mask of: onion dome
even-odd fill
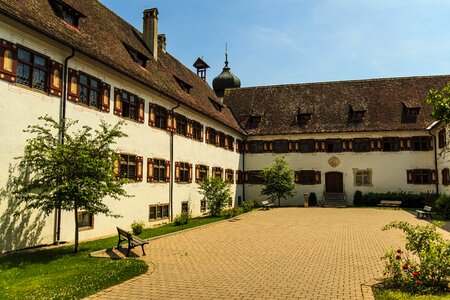
[[[228,66],[228,54],[226,51],[226,58],[225,65],[222,72],[216,77],[214,79],[212,83],[214,91],[218,97],[223,97],[225,89],[230,88],[239,88],[241,85],[240,79],[233,74]]]

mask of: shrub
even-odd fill
[[[189,212],[182,212],[181,214],[177,215],[174,219],[174,225],[177,226],[182,226],[187,225],[191,218],[191,216]]]
[[[222,216],[223,215],[225,219],[228,219],[236,216],[238,211],[236,207],[232,207],[232,208],[227,209],[222,212]]]
[[[357,190],[356,192],[355,190],[353,201],[353,205],[356,206],[363,206],[364,204],[363,199],[363,195],[361,191]]]
[[[311,206],[317,206],[317,197],[315,193],[313,192],[309,194],[308,199],[308,205]]]
[[[244,212],[248,212],[252,210],[253,208],[257,207],[257,205],[256,201],[252,200],[247,200],[249,201],[244,201],[243,206],[243,210]]]
[[[402,230],[405,234],[406,241],[405,248],[411,255],[399,249],[390,251],[383,257],[385,261],[385,283],[394,287],[414,293],[437,292],[444,290],[448,284],[448,278],[450,275],[450,242],[444,239],[440,234],[436,232],[436,226],[440,226],[443,224],[438,222],[424,226],[418,225],[412,225],[406,222],[393,222],[383,227],[383,230],[393,229],[393,228]]]
[[[132,231],[134,235],[138,235],[142,233],[142,232],[145,227],[145,223],[142,221],[133,221],[131,225]]]
[[[389,192],[385,193],[371,193],[363,194],[363,202],[362,200],[364,206],[375,206],[380,203],[381,200],[397,200],[402,201],[402,207],[406,207],[415,208],[422,207],[425,205],[429,205],[433,206],[433,204],[437,196],[435,193],[421,193],[417,194],[405,192]]]
[[[436,201],[436,207],[441,214],[445,215],[446,219],[450,217],[450,196],[446,195],[447,194],[443,194],[439,196],[439,197]]]

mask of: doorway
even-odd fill
[[[339,172],[329,172],[325,174],[325,179],[326,193],[343,193],[343,173]]]

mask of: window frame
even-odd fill
[[[400,150],[400,138],[398,137],[383,137],[381,138],[382,146],[382,151],[385,152],[399,152]],[[386,149],[386,145],[389,144],[389,149]]]
[[[260,140],[253,140],[247,142],[248,144],[248,152],[251,153],[263,153],[265,152],[264,147],[264,141]]]
[[[411,139],[411,147],[412,151],[429,151],[430,149],[429,150],[430,137],[426,136],[413,136]],[[420,147],[416,148],[417,144]]]
[[[155,103],[153,108],[154,110],[155,119],[155,123],[154,127],[166,130],[167,129],[167,125],[168,113],[166,108],[162,106],[156,104]]]
[[[276,153],[288,153],[289,151],[289,140],[280,139],[278,140],[274,140],[273,143],[273,152]]]
[[[302,139],[300,140],[299,141],[299,146],[298,151],[301,153],[314,153],[315,151],[315,140],[313,139]],[[309,147],[310,145],[310,151],[302,151],[302,146],[305,147],[305,146]]]
[[[153,158],[153,182],[157,182],[155,183],[162,182],[166,182],[166,163],[167,161],[168,160],[155,158],[154,160]],[[162,173],[162,178],[158,178],[161,176],[161,171]]]
[[[119,173],[120,178],[125,178],[129,180],[136,181],[137,181],[137,167],[138,169],[137,158],[139,156],[132,154],[122,154],[121,152],[120,157],[120,166]],[[134,173],[131,178],[130,175],[130,168],[129,170],[131,164],[129,160],[130,160],[131,157],[134,157]],[[122,169],[122,165],[126,165],[127,167],[127,176],[123,176]],[[124,164],[125,158],[127,158],[125,163]]]
[[[354,181],[354,186],[359,187],[372,187],[373,185],[373,173],[372,169],[353,169]]]
[[[101,88],[102,81],[99,79],[86,73],[80,71],[79,74],[79,78],[78,82],[80,91],[80,95],[78,103],[82,105],[98,109],[101,109],[101,102],[102,86]],[[91,105],[91,93],[92,91],[97,92],[97,106]],[[83,87],[88,89],[88,93],[87,98],[88,98],[88,102],[87,104],[82,101],[82,95]],[[92,79],[93,80],[97,82],[97,88],[93,88],[91,84]],[[82,76],[86,77],[87,81],[86,85],[82,83],[82,79],[81,81]]]
[[[369,138],[354,138],[353,141],[353,151],[358,153],[369,152],[371,151],[371,139]],[[364,145],[367,148],[365,149],[361,149],[362,147],[360,146]]]
[[[183,115],[177,114],[175,120],[176,118],[176,133],[181,135],[183,136],[187,136],[187,131],[188,119]]]
[[[192,127],[193,133],[192,138],[195,140],[199,141],[203,141],[203,126],[200,122],[194,121],[192,121]]]
[[[182,201],[181,204],[181,213],[189,213],[189,201]]]
[[[199,171],[198,172],[199,177],[197,178],[196,179],[197,182],[200,182],[207,178],[208,178],[209,168],[207,165],[197,165],[196,168],[198,168]]]
[[[122,106],[121,117],[131,120],[137,121],[138,120],[139,112],[139,97],[133,93],[130,92],[126,90],[122,90],[120,97],[121,98]],[[131,108],[134,107],[135,111],[134,110],[135,114],[134,118],[131,117]],[[131,104],[131,97],[134,97],[135,101],[134,104]],[[128,115],[125,115],[126,109],[126,103],[128,107]],[[127,94],[127,97],[123,96]]]
[[[17,44],[17,70],[16,83],[34,90],[49,93],[50,87],[50,76],[51,72],[50,63],[50,57],[42,54],[29,48],[19,44]],[[29,69],[29,78],[28,76],[29,83],[27,84],[20,81],[20,76],[19,74],[21,65],[26,65]],[[44,79],[43,87],[42,89],[35,86],[35,69],[39,70],[45,74]],[[20,52],[22,51],[28,53],[30,58],[29,61],[24,60],[20,59]],[[36,56],[45,60],[45,66],[36,65],[35,60]]]
[[[148,218],[150,222],[155,221],[157,221],[167,219],[169,218],[169,203],[164,203],[162,204],[155,204],[149,205],[149,213]],[[154,209],[154,218],[151,218],[152,214],[152,209]]]
[[[446,141],[447,139],[446,134],[446,130],[447,129],[443,128],[438,132],[438,145],[439,149],[446,147]]]
[[[338,153],[342,152],[342,139],[338,138],[334,139],[327,139],[325,140],[326,148],[326,152],[329,153]],[[330,149],[330,147],[331,145],[332,149]]]
[[[83,210],[81,210],[77,212],[77,221],[78,229],[83,230],[89,229],[93,229],[94,227],[94,214],[88,212]],[[87,225],[84,225],[84,221],[83,223],[82,221],[80,225],[80,215],[82,216],[81,220],[83,221],[85,220],[84,218],[85,214],[89,220]]]
[[[188,162],[179,162],[179,182],[182,183],[189,183],[189,177],[190,167]]]

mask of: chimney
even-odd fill
[[[143,38],[146,45],[150,51],[156,61],[158,58],[158,11],[156,7],[151,9],[146,9],[143,14]]]
[[[165,54],[166,52],[166,35],[164,34],[159,34],[158,37],[158,46],[161,47],[162,50]]]

